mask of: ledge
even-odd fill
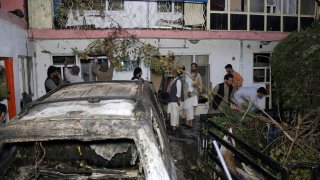
[[[272,41],[279,41],[287,37],[288,33],[286,32],[265,32],[243,31],[203,31],[181,30],[172,30],[134,29],[125,29],[124,32],[119,36],[122,37],[135,36],[138,38],[153,38],[186,39],[219,39],[242,40],[249,40]],[[105,38],[110,36],[114,30],[113,29],[99,30],[85,30],[65,29],[61,30],[49,29],[28,29],[28,37],[35,39],[92,39]]]

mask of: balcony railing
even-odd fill
[[[206,30],[206,0],[192,0],[187,2],[181,1],[129,1],[95,0],[91,0],[85,4],[70,3],[70,0],[60,1],[62,0],[57,0],[54,4],[54,27],[58,29],[74,29],[72,28],[81,29],[107,29],[120,27],[125,28],[152,29],[171,29],[202,30]]]

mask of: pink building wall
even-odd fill
[[[0,9],[3,9],[8,11],[12,11],[18,9],[19,9],[24,13],[25,13],[24,0],[0,0]]]

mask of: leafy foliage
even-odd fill
[[[6,86],[4,85],[3,84],[0,80],[0,101],[2,101],[4,99],[9,97],[8,94],[8,90]]]
[[[274,125],[267,116],[251,112],[250,112],[244,116],[244,112],[233,112],[229,106],[226,105],[221,109],[225,116],[219,116],[212,119],[214,122],[227,129],[232,127],[234,135],[241,139],[254,148],[261,151],[269,156],[276,161],[287,167],[290,174],[290,179],[309,179],[311,176],[311,166],[313,166],[320,161],[319,147],[320,147],[319,131],[320,127],[320,107],[308,112],[303,115],[299,115],[295,124],[291,124],[291,126],[285,123],[278,124],[294,139],[292,141],[282,133],[280,129],[276,129],[275,134],[268,134],[267,123],[271,126]],[[250,153],[244,150],[239,146],[236,145],[237,150],[243,153],[250,158],[253,158]],[[308,164],[309,168],[294,167],[296,164]],[[212,129],[216,134],[222,138],[223,134]],[[269,168],[265,164],[261,163],[260,165],[265,168]]]
[[[271,61],[272,72],[274,80],[274,84],[276,93],[280,99],[280,102],[286,107],[298,109],[303,111],[313,109],[311,108],[319,107],[320,101],[320,70],[320,20],[311,27],[303,31],[291,33],[289,36],[278,44],[275,49]]]
[[[80,51],[76,48],[73,48],[73,53],[79,55],[81,59],[87,59],[91,56],[95,56],[106,55],[116,68],[118,70],[122,70],[122,62],[128,60],[133,61],[144,62],[148,66],[154,71],[163,74],[170,73],[173,67],[174,54],[168,50],[168,54],[165,56],[161,56],[159,49],[149,44],[144,43],[134,36],[130,35],[126,37],[121,37],[127,32],[120,28],[114,31],[112,35],[108,38],[102,39],[98,39],[89,44],[84,51]]]

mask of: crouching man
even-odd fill
[[[0,127],[6,124],[7,122],[7,116],[6,118],[7,112],[7,106],[3,104],[0,103]]]

